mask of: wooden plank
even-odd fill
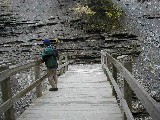
[[[107,57],[104,56],[104,63],[103,64],[107,65]],[[107,74],[104,68],[102,66],[102,70],[103,70],[105,74]]]
[[[111,81],[108,75],[107,74],[106,68],[105,70],[107,77],[107,79],[109,82],[111,86],[113,86]],[[109,67],[109,63],[110,65],[108,58],[106,56],[106,66]]]
[[[102,51],[101,50],[101,55],[104,56],[106,56],[106,52]]]
[[[35,77],[35,81],[36,80],[40,78],[40,65],[38,64],[36,64],[34,68]],[[36,95],[37,97],[41,97],[42,95],[42,85],[40,83],[36,88]]]
[[[114,79],[111,72],[110,72],[108,68],[105,64],[101,65],[103,66],[103,69],[104,67],[107,72],[107,75],[111,81],[114,87],[118,97],[120,100],[121,105],[122,103],[122,107],[124,111],[125,112],[128,119],[129,120],[134,120],[133,116],[129,108],[125,99],[124,99],[122,94],[118,86],[118,85]]]
[[[63,70],[61,69],[63,68],[62,65],[63,67],[62,62],[63,57],[61,56],[59,57],[59,61],[60,69],[59,67],[60,73],[61,76],[63,74]]]
[[[116,66],[120,73],[126,80],[127,82],[130,86],[134,92],[137,96],[138,98],[142,103],[151,117],[152,117],[152,119],[156,120],[160,120],[159,117],[160,119],[160,105],[145,91],[142,86],[132,75],[125,67],[110,55],[107,52],[106,55],[110,61],[111,62]]]
[[[124,91],[123,89],[124,93],[124,98],[126,101],[130,110],[132,110],[132,90],[128,83],[127,83],[125,79],[124,80],[124,86],[123,87]],[[129,71],[132,72],[132,61],[125,61],[124,63],[124,67]],[[127,118],[124,112],[123,114],[123,120],[127,120]]]
[[[22,97],[25,95],[37,86],[44,80],[45,80],[46,77],[47,79],[47,74],[45,75],[41,78],[39,79],[29,86],[21,91],[17,94],[13,96],[5,102],[0,106],[0,113],[4,113],[6,111],[17,101]]]
[[[117,82],[117,69],[114,65],[113,63],[112,66],[112,74],[115,81]],[[117,95],[116,92],[114,88],[114,86],[112,86],[112,95],[116,97],[117,99]],[[114,54],[113,52],[112,57],[116,59],[117,58],[117,54],[115,52]]]
[[[104,55],[101,54],[101,64],[105,64],[104,61]],[[104,68],[102,67],[103,72],[104,70]]]
[[[77,65],[71,65],[70,67],[70,71],[66,72],[65,75],[59,77],[59,90],[55,92],[50,92],[46,91],[44,95],[34,101],[33,102],[24,112],[17,120],[71,120],[121,120],[122,116],[121,111],[115,98],[116,97],[113,97],[111,92],[111,88],[108,81],[106,81],[106,76],[103,72],[100,65],[85,65],[81,66]]]
[[[65,55],[65,63],[69,62],[68,61],[68,57],[69,56]],[[68,65],[66,65],[65,68],[65,73],[68,69]]]

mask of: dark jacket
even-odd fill
[[[58,68],[57,57],[58,55],[56,50],[50,45],[51,46],[48,46],[43,50],[42,55],[42,60],[44,61],[47,68],[48,69],[57,69]]]

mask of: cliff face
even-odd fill
[[[0,17],[1,25],[0,23],[1,31],[1,44],[0,42],[1,49],[0,49],[1,61],[10,62],[15,62],[19,63],[24,62],[28,59],[33,59],[35,55],[39,55],[41,51],[42,47],[42,39],[49,38],[59,51],[60,52],[67,52],[71,58],[76,59],[76,63],[94,63],[100,62],[100,49],[113,49],[113,51],[120,51],[121,47],[125,52],[125,47],[131,53],[131,49],[139,45],[137,36],[126,38],[131,35],[122,30],[121,22],[122,18],[120,12],[120,15],[113,11],[118,11],[118,9],[115,9],[110,2],[105,1],[103,7],[98,9],[99,10],[94,9],[95,3],[90,4],[86,5],[87,2],[82,0],[67,0],[69,1],[59,0],[55,1],[49,0],[45,1],[41,0],[33,1],[18,0],[16,1],[10,0],[8,1],[1,2],[1,13]],[[95,15],[88,15],[84,14],[78,15],[78,13],[74,11],[74,8],[82,7],[85,3],[84,10],[88,5],[92,11],[95,10]],[[126,46],[123,45],[124,41],[127,41]],[[118,38],[118,33],[122,37]],[[131,43],[133,42],[130,38],[137,42]],[[119,31],[114,33],[113,31]],[[112,7],[107,8],[111,5]],[[117,37],[113,35],[117,35]]]
[[[29,1],[23,0],[18,0],[14,1],[12,0],[9,0],[1,2],[1,6],[0,25],[1,31],[0,36],[1,44],[0,42],[1,49],[0,47],[1,60],[12,62],[12,61],[23,62],[27,59],[33,59],[34,55],[41,53],[42,39],[47,38],[51,39],[54,43],[60,44],[63,42],[62,39],[73,39],[80,38],[84,36],[83,31],[73,28],[70,23],[78,21],[79,18],[75,17],[73,13],[70,9],[71,8],[76,5],[79,1],[72,0],[64,1],[54,0],[56,1],[49,0],[43,1],[45,0],[33,0]],[[56,40],[56,38],[60,38],[62,40]],[[59,49],[63,49],[62,47]]]
[[[151,95],[157,99],[160,99],[160,84],[159,80],[160,78],[159,74],[160,68],[160,48],[160,36],[159,38],[160,30],[160,13],[159,15],[160,10],[158,6],[160,5],[160,2],[156,0],[152,0],[154,1],[145,1],[142,3],[138,3],[135,1],[122,1],[125,6],[126,6],[128,15],[126,15],[126,18],[132,18],[129,20],[130,19],[126,19],[126,23],[128,27],[129,30],[139,37],[140,42],[142,51],[141,53],[135,61],[134,70],[134,75],[135,73],[137,77],[136,78],[140,81],[144,81],[143,85],[146,89],[148,85],[149,87],[150,85],[150,90],[147,91],[151,94]]]

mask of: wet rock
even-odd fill
[[[109,37],[121,39],[123,39],[127,38],[128,39],[133,38],[137,38],[138,36],[132,34],[124,33],[115,33],[117,34],[113,34],[109,35]]]
[[[39,39],[29,39],[28,42],[34,42],[41,41]]]
[[[13,14],[9,12],[7,13],[2,13],[1,12],[0,17],[9,16],[13,15]],[[4,7],[3,5],[2,7]],[[6,5],[6,7],[7,7],[7,6]]]
[[[34,26],[31,27],[42,27],[47,25],[44,23],[38,23]]]
[[[64,22],[66,21],[63,21],[59,23],[63,24],[66,23]]]
[[[143,15],[142,17],[146,18],[147,19],[159,19],[160,18],[160,14],[155,14],[157,15]]]
[[[34,45],[32,44],[24,43],[26,44],[21,44],[20,47],[32,47]]]
[[[18,26],[19,25],[29,25],[36,24],[36,22],[33,22],[23,21],[21,22],[15,22],[14,24]]]
[[[88,37],[81,37],[77,38],[67,38],[69,39],[61,38],[57,38],[60,40],[64,42],[68,42],[71,41],[75,42],[79,41],[83,41],[87,40]]]
[[[16,40],[17,41],[12,41],[6,43],[8,44],[17,44],[26,43],[24,41]]]
[[[56,18],[52,16],[47,20],[51,21],[49,20],[54,20]]]
[[[75,19],[70,21],[70,23],[77,23],[82,21],[82,19],[78,18],[80,19]]]
[[[56,22],[50,22],[45,24],[49,26],[59,24]]]
[[[2,50],[1,51],[0,49],[0,54],[2,54],[6,52]]]
[[[128,39],[118,39],[113,38],[105,40],[105,43],[112,43],[110,42],[114,43],[117,43],[118,41],[118,43],[126,41],[128,41]]]
[[[22,49],[21,52],[34,52],[30,49]]]

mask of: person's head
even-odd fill
[[[44,39],[43,42],[43,44],[47,46],[50,45],[51,45],[51,43],[49,39]]]

